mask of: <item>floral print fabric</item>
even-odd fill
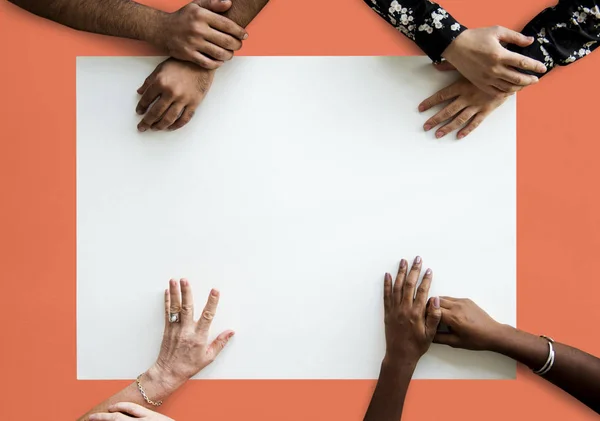
[[[544,10],[525,26],[522,33],[535,38],[533,44],[527,47],[509,46],[510,50],[533,58],[545,64],[548,71],[559,65],[567,65],[588,55],[600,44],[600,0],[560,0],[556,6]],[[543,76],[537,73],[538,78]],[[526,73],[536,74],[531,72]]]
[[[429,0],[364,0],[374,11],[398,30],[418,45],[435,63],[442,60],[441,54],[454,39],[467,28],[460,24],[439,5]]]

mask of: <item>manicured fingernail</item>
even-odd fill
[[[428,131],[432,128],[431,125],[427,124],[425,125],[424,126],[424,130],[427,131]]]
[[[457,139],[461,139],[465,137],[465,135],[463,134],[458,134],[457,137]]]
[[[228,339],[232,338],[235,334],[235,332],[230,332],[228,335]]]
[[[385,275],[385,281],[390,282],[392,281],[391,274],[387,273]]]
[[[401,259],[400,263],[400,267],[402,268],[406,268],[407,264],[406,260],[405,259]]]
[[[136,113],[140,115],[144,113],[143,112],[142,109],[136,109]]]
[[[246,40],[248,37],[248,33],[245,33],[243,36],[243,40]]]
[[[219,291],[215,289],[212,289],[211,291],[211,295],[217,297],[219,295]]]
[[[430,268],[428,268],[425,273],[427,276],[431,275],[432,271]]]
[[[141,132],[145,132],[146,130],[146,128],[144,127],[138,127],[138,130]]]
[[[93,421],[98,420],[98,416],[95,414],[93,414],[89,416],[88,419],[89,421]]]
[[[418,110],[422,112],[423,111],[425,110],[425,106],[421,104],[418,106]]]
[[[158,131],[159,129],[158,128],[153,126],[152,128],[151,126],[151,130],[154,131]]]
[[[436,308],[440,308],[440,299],[437,295],[434,299],[434,307]]]
[[[417,256],[414,261],[415,264],[420,264],[421,262],[421,257],[419,256]]]
[[[435,138],[440,138],[444,136],[444,133],[442,132],[437,132],[435,136],[437,137]]]

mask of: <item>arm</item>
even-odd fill
[[[138,94],[142,95],[137,107],[136,112],[141,115],[146,114],[138,125],[138,130],[144,132],[150,129],[157,130],[176,130],[184,126],[193,118],[195,111],[208,92],[212,84],[215,71],[198,67],[192,63],[188,63],[173,59],[169,59],[159,65],[138,90]],[[234,1],[232,6],[227,5],[223,7],[223,2],[219,0],[199,0],[198,5],[213,12],[224,12],[223,15],[237,24],[245,28],[262,10],[269,0],[240,0]]]
[[[178,284],[175,280],[170,280],[169,289],[165,291],[165,329],[160,352],[156,362],[150,369],[141,376],[140,382],[149,400],[156,402],[164,400],[181,386],[215,359],[233,335],[232,331],[223,332],[210,344],[208,340],[210,325],[217,308],[219,295],[217,291],[212,290],[199,322],[194,321],[193,298],[191,288],[187,280],[182,279]],[[124,389],[96,406],[78,420],[89,421],[107,419],[100,415],[92,415],[100,413],[113,412],[117,404],[121,402],[129,402],[148,408],[156,409],[156,406],[145,400],[137,386],[137,382],[133,382]],[[170,321],[170,314],[179,314],[179,320],[175,322]]]
[[[473,302],[469,300],[441,297],[442,320],[450,329],[452,333],[438,333],[433,341],[454,347],[475,350],[487,350],[503,354],[535,370],[541,369],[547,361],[549,354],[548,340],[499,323],[494,320]],[[571,395],[598,413],[600,412],[600,359],[564,344],[554,343],[555,359],[553,366],[544,378]]]
[[[407,261],[402,259],[394,284],[390,274],[385,274],[384,285],[384,312],[386,344],[386,354],[382,364],[379,378],[371,401],[364,418],[365,421],[397,421],[401,418],[406,394],[414,371],[420,358],[429,348],[441,317],[441,311],[439,307],[439,298],[427,300],[433,274],[430,269],[426,271],[420,286],[416,288],[422,266],[422,261],[418,256],[409,271]]]
[[[444,51],[458,35],[467,29],[459,23],[439,5],[428,0],[364,0],[377,14],[414,42],[435,62],[440,62]]]
[[[560,0],[556,6],[544,10],[529,22],[522,31],[523,34],[535,38],[535,42],[528,46],[509,45],[509,50],[531,57],[544,63],[549,71],[558,65],[564,66],[583,58],[597,48],[600,41],[600,0]],[[527,72],[541,77],[543,75],[532,72]]]
[[[233,57],[233,52],[241,48],[243,40],[247,38],[247,32],[232,21],[193,2],[172,13],[168,13],[145,6],[130,0],[9,0],[15,4],[35,14],[75,29],[100,34],[146,41],[167,52],[170,56],[191,62],[208,69],[215,69]],[[221,12],[232,6],[230,1],[220,2],[218,7]]]

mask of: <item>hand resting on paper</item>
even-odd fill
[[[212,343],[208,340],[211,323],[216,313],[220,293],[213,289],[198,321],[194,320],[194,304],[191,286],[187,280],[182,279],[178,282],[172,279],[164,296],[164,320],[165,326],[159,354],[155,363],[134,382],[118,393],[95,407],[82,417],[79,421],[112,419],[114,418],[98,418],[92,414],[116,412],[111,410],[118,402],[129,402],[153,409],[214,360],[224,348],[235,333],[230,330],[222,332]],[[142,419],[161,420],[155,417]]]
[[[433,275],[430,269],[426,269],[422,282],[417,285],[422,268],[422,258],[416,257],[410,269],[406,260],[402,259],[394,282],[390,273],[385,273],[383,290],[384,302],[384,319],[386,343],[386,353],[383,360],[379,377],[371,402],[364,418],[365,421],[396,421],[400,419],[408,386],[418,361],[429,349],[437,329],[441,316],[439,298],[428,298],[429,291]]]
[[[442,317],[441,321],[449,328],[450,333],[437,333],[434,339],[435,343],[448,345],[452,347],[480,351],[490,351],[502,354],[519,362],[536,371],[544,378],[582,402],[596,412],[600,414],[600,359],[578,349],[553,341],[551,348],[547,338],[527,333],[496,321],[471,300],[448,297],[440,297]]]
[[[424,112],[437,105],[448,102],[445,107],[425,122],[423,128],[428,131],[437,126],[442,125],[436,132],[436,138],[441,138],[455,130],[460,129],[457,134],[457,139],[462,139],[474,130],[496,109],[506,101],[511,94],[505,94],[501,96],[489,95],[478,88],[465,78],[461,78],[447,87],[442,89],[423,101],[419,106],[419,111]]]

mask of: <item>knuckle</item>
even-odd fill
[[[489,57],[490,57],[491,60],[495,62],[499,61],[501,58],[501,54],[499,52],[495,51],[496,52],[492,52]],[[497,69],[492,69],[495,71],[497,71]]]
[[[524,69],[527,69],[529,63],[527,59],[521,59],[520,63],[520,67]]]
[[[426,295],[428,292],[428,290],[422,285],[417,288],[417,294],[420,295]]]
[[[211,320],[214,318],[214,312],[208,311],[210,310],[205,310],[202,315],[203,318],[210,321]]]

